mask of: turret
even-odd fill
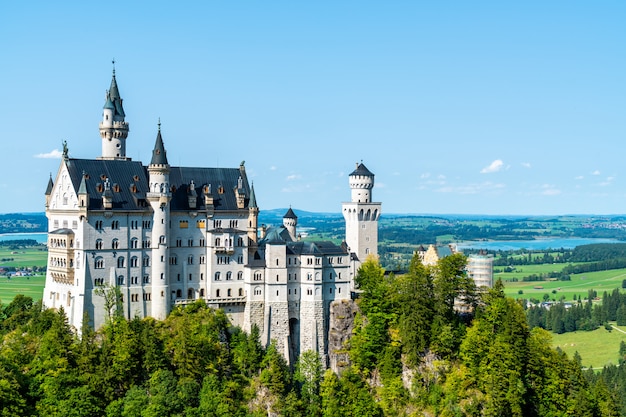
[[[122,106],[123,101],[120,96],[115,74],[115,69],[113,69],[113,74],[111,84],[105,95],[105,102],[103,109],[102,120],[99,127],[102,144],[102,156],[98,159],[117,159],[126,160],[126,140],[129,130],[129,126],[125,119],[125,113]]]
[[[372,202],[372,190],[374,186],[374,174],[368,170],[363,163],[357,163],[356,168],[349,176],[349,184],[351,191],[351,201],[342,203],[342,212],[346,222],[346,242],[351,252],[355,254],[359,262],[364,262],[368,255],[372,255],[377,256],[378,234],[378,221],[381,211],[381,203]]]
[[[151,241],[152,252],[151,257],[151,281],[152,285],[151,316],[157,319],[165,319],[170,309],[169,276],[167,267],[168,253],[167,243],[168,227],[170,219],[170,203],[171,197],[169,179],[170,167],[168,163],[164,146],[159,121],[159,127],[151,161],[148,167],[149,181],[149,191],[146,196],[153,210],[153,223]]]
[[[283,225],[288,231],[292,240],[296,241],[297,216],[294,212],[290,207],[286,214],[283,217]]]
[[[249,240],[253,242],[257,242],[258,238],[258,219],[259,209],[256,200],[254,186],[252,183],[250,191],[250,196],[248,206],[249,213],[248,216],[248,236]]]

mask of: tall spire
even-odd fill
[[[158,132],[155,144],[153,151],[152,159],[150,165],[168,165],[166,154],[161,134],[161,123],[159,117],[158,128]]]
[[[112,60],[113,65],[112,78],[109,90],[106,91],[105,98],[105,103],[103,107],[102,120],[99,126],[100,134],[102,141],[102,154],[100,159],[120,159],[124,160],[128,159],[125,154],[126,148],[126,140],[129,130],[129,126],[125,119],[125,113],[123,107],[123,101],[120,95],[115,73],[115,60]]]
[[[250,195],[248,207],[251,208],[258,208],[255,195],[254,186],[252,182],[250,193]]]

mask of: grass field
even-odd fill
[[[604,327],[589,332],[581,331],[559,334],[552,334],[553,338],[553,347],[562,349],[572,359],[577,350],[582,359],[582,365],[586,368],[592,367],[597,369],[610,364],[618,365],[620,341],[626,341],[626,327],[619,327],[608,332]]]
[[[622,280],[626,279],[626,269],[611,270],[571,275],[571,281],[559,281],[513,282],[505,280],[514,277],[509,273],[504,273],[494,274],[494,280],[499,277],[503,280],[506,295],[513,298],[524,298],[528,299],[533,298],[543,300],[544,294],[549,294],[550,299],[560,300],[562,296],[567,301],[573,300],[574,295],[586,297],[590,289],[596,290],[600,297],[604,291],[609,292],[616,288],[621,288],[622,284]],[[541,265],[521,266],[523,276],[531,275],[541,270]],[[520,289],[524,294],[519,294]],[[556,293],[551,292],[556,289]]]
[[[34,267],[32,266],[42,267],[46,266],[47,260],[47,252],[44,246],[32,247],[21,249],[14,249],[14,250],[4,247],[0,247],[0,267]]]
[[[37,301],[42,298],[45,281],[45,275],[36,275],[29,277],[13,277],[9,278],[5,276],[0,276],[0,302],[5,305],[10,303],[16,295],[21,294],[26,296],[30,296],[33,300]]]

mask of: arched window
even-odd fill
[[[98,239],[96,240],[95,249],[99,250],[102,249],[102,239]]]
[[[133,267],[137,267],[138,265],[138,258],[135,256],[133,256],[130,261],[130,266]]]
[[[221,275],[219,271],[217,273],[216,271],[214,277],[215,281],[220,281],[221,277],[219,276]]]
[[[239,287],[238,294],[240,297],[243,296],[243,290],[244,289],[240,288]]]
[[[180,289],[179,288],[176,292],[176,296],[177,298],[181,298],[182,296],[182,290]]]
[[[119,245],[119,240],[117,239],[113,239],[111,244],[111,248],[114,249],[118,249]]]
[[[227,296],[230,297],[231,297],[232,290],[230,289],[231,288],[227,289]]]
[[[229,271],[226,274],[226,280],[228,281],[232,280],[232,273],[233,272]]]
[[[125,258],[122,256],[121,256],[117,258],[117,267],[119,268],[123,268],[125,265]]]
[[[138,239],[136,238],[132,238],[130,242],[130,246],[132,249],[136,249],[138,246]]]
[[[205,290],[204,289],[200,289],[200,291],[199,296],[203,298],[205,294]]]
[[[240,270],[237,274],[237,280],[243,280],[243,272],[241,271]]]
[[[216,298],[219,298],[220,296],[220,289],[216,289]]]
[[[189,299],[194,299],[194,291],[191,287],[189,290],[188,288],[187,297]]]
[[[104,267],[104,259],[101,257],[97,257],[95,260],[94,265],[95,269],[103,269]]]

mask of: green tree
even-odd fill
[[[314,351],[305,351],[300,356],[295,368],[294,379],[300,386],[300,391],[302,400],[305,406],[306,416],[321,416],[321,408],[320,385],[322,377],[322,370],[321,361],[318,353]]]

